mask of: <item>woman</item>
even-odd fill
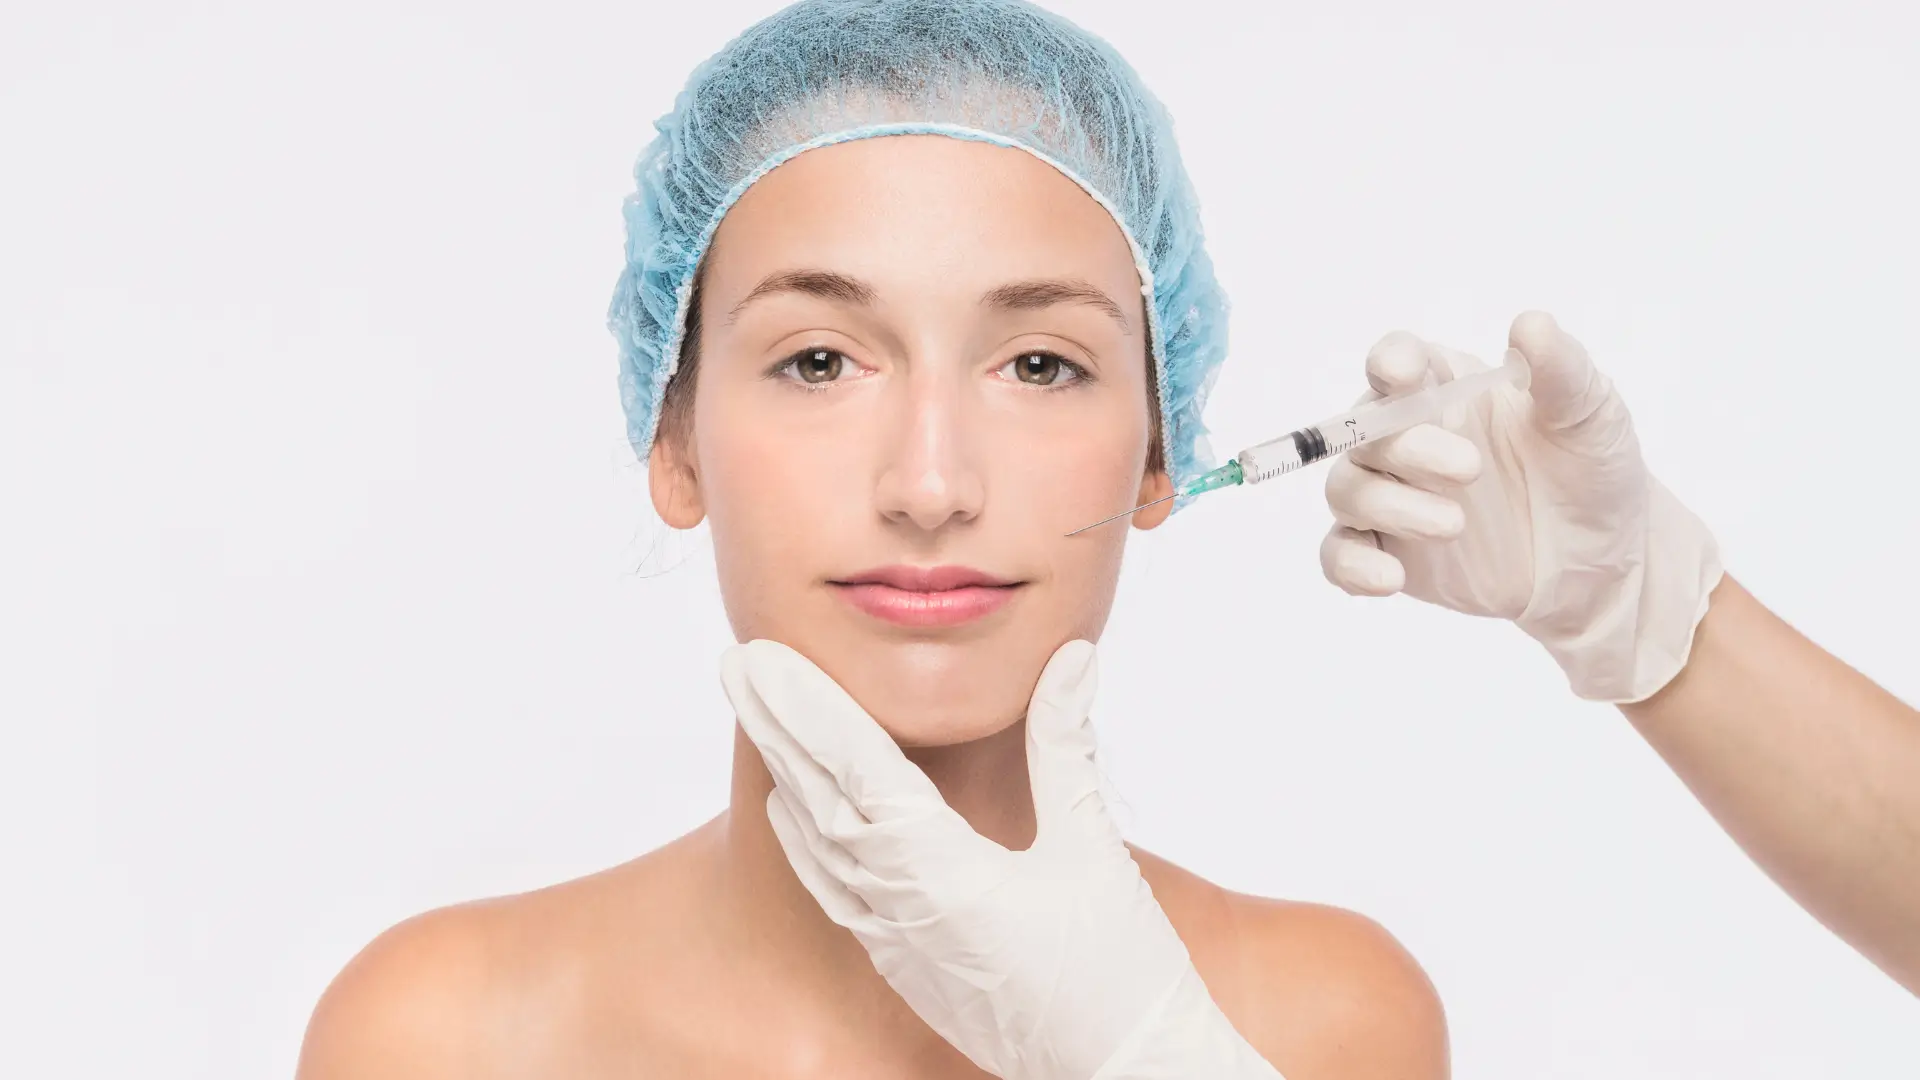
[[[1164,117],[1105,46],[1023,4],[806,2],[754,28],[699,71],[642,167],[626,273],[614,306],[628,408],[662,519],[679,528],[710,520],[724,599],[740,645],[725,658],[722,678],[739,718],[729,810],[667,848],[585,880],[411,919],[369,945],[317,1008],[301,1068],[307,1077],[550,1075],[1436,1076],[1446,1074],[1445,1024],[1427,979],[1385,932],[1346,912],[1231,894],[1117,840],[1092,763],[1093,649],[1111,605],[1124,531],[1064,532],[1163,494],[1204,467],[1198,416],[1223,346],[1223,313]],[[1900,781],[1920,762],[1912,711],[1794,635],[1723,575],[1711,535],[1645,471],[1624,406],[1581,349],[1546,316],[1527,314],[1511,336],[1533,370],[1533,386],[1335,462],[1327,494],[1339,522],[1322,552],[1327,576],[1356,594],[1408,593],[1464,611],[1511,619],[1548,648],[1581,696],[1618,703],[1795,895],[1903,978],[1915,973],[1916,788]],[[1389,335],[1367,360],[1375,393],[1398,393],[1478,362],[1405,335]],[[1847,740],[1806,719],[1823,712],[1846,720]],[[1144,529],[1166,520],[1165,505],[1135,516]],[[1808,822],[1843,825],[1839,843]]]
[[[640,168],[641,193],[629,203],[630,261],[614,305],[627,405],[661,518],[678,529],[709,521],[723,597],[739,641],[770,640],[877,721],[885,748],[931,789],[920,793],[994,850],[1063,851],[1043,819],[1078,793],[1035,799],[1027,768],[1043,705],[1063,768],[1031,779],[1082,782],[1089,656],[1061,645],[1098,638],[1114,597],[1125,530],[1064,535],[1204,469],[1198,414],[1224,347],[1224,312],[1166,120],[1117,55],[1068,24],[1021,3],[800,3],[752,29],[699,70]],[[1242,1069],[1304,1077],[1441,1077],[1448,1067],[1444,1021],[1431,984],[1382,929],[1346,911],[1232,894],[1146,852],[1129,852],[1097,811],[1051,892],[1020,894],[1041,907],[1096,879],[1100,903],[1073,912],[1095,948],[1072,967],[1107,976],[1062,998],[1104,1030],[1029,1045],[1024,1063],[923,1018],[929,983],[881,966],[795,869],[795,819],[768,817],[780,731],[758,704],[780,692],[732,657],[726,687],[741,713],[728,811],[664,849],[579,882],[427,914],[386,932],[346,968],[314,1013],[302,1076],[973,1076],[1075,1062],[1049,1075],[1090,1075],[1149,1010],[1170,1030],[1185,1022]],[[1165,505],[1134,522],[1149,529],[1167,517]]]

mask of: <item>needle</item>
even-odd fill
[[[1501,367],[1456,376],[1452,380],[1396,398],[1372,401],[1321,422],[1245,449],[1225,464],[1175,487],[1174,493],[1066,534],[1070,537],[1184,495],[1195,496],[1227,486],[1253,484],[1299,471],[1304,466],[1348,451],[1365,442],[1386,439],[1421,423],[1437,422],[1447,408],[1456,407],[1504,385],[1525,392],[1530,386],[1531,368],[1522,353],[1509,348]]]
[[[1183,492],[1177,491],[1175,493],[1139,506],[1069,533],[1065,536],[1071,536],[1128,516],[1141,510],[1178,497]]]

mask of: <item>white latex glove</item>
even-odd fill
[[[1545,313],[1529,311],[1511,325],[1510,343],[1531,365],[1530,390],[1501,387],[1443,419],[1361,447],[1331,465],[1326,494],[1337,523],[1321,546],[1327,578],[1353,594],[1386,595],[1399,591],[1464,613],[1510,619],[1544,646],[1565,672],[1577,696],[1616,704],[1643,700],[1662,688],[1686,663],[1694,632],[1723,573],[1717,548],[1705,525],[1647,471],[1626,405],[1584,350]],[[1382,339],[1367,358],[1368,398],[1393,397],[1487,367],[1472,357],[1399,332]]]
[[[1096,685],[1094,646],[1069,641],[1054,654],[1038,682],[1027,715],[1029,769],[1038,828],[1031,848],[1014,852],[977,834],[879,726],[828,676],[784,644],[761,640],[730,648],[722,661],[723,684],[744,730],[759,748],[776,782],[767,806],[771,823],[797,875],[833,921],[853,932],[889,984],[929,1026],[984,1070],[1010,1080],[1280,1077],[1219,1011],[1124,844],[1101,795],[1089,712]]]

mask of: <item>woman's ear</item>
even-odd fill
[[[1163,499],[1173,494],[1173,486],[1167,471],[1149,469],[1143,477],[1136,504],[1142,504]],[[1166,521],[1172,511],[1173,502],[1166,501],[1137,512],[1131,518],[1133,526],[1142,530],[1155,528]]]
[[[655,440],[649,456],[648,475],[651,498],[656,512],[669,527],[682,530],[692,529],[704,519],[705,513],[698,480],[685,440],[676,433],[662,432]]]

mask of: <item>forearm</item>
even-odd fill
[[[1920,713],[1800,635],[1728,577],[1716,588],[1685,668],[1659,694],[1621,710],[1731,836],[1802,906],[1910,990],[1920,995]]]

